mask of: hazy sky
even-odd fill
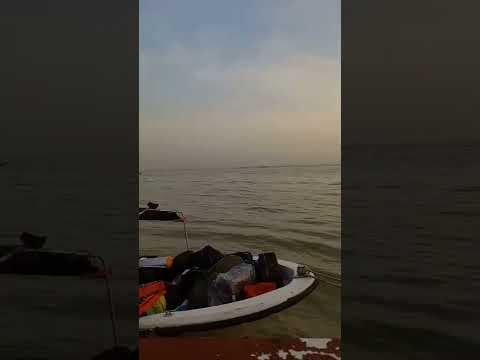
[[[191,1],[183,0],[140,0],[140,168],[169,168],[235,166],[263,164],[310,163],[337,162],[340,158],[340,0],[248,0],[236,1],[214,0]]]

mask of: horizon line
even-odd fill
[[[303,167],[326,166],[331,166],[340,165],[341,163],[340,161],[333,163],[325,163],[303,164],[289,164],[267,165],[251,165],[233,166],[225,167],[227,166],[213,167],[193,167],[171,168],[172,167],[161,169],[163,168],[152,168],[139,170],[139,173],[144,172],[159,170],[218,170],[235,169],[258,168],[267,168],[290,167]]]

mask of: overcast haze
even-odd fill
[[[166,1],[140,0],[140,165],[142,169],[239,166],[266,164],[306,164],[339,162],[340,155],[340,2],[332,0],[272,1]]]

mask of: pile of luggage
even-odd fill
[[[207,246],[198,251],[186,251],[174,257],[167,257],[164,267],[150,268],[140,268],[140,281],[141,285],[139,289],[139,317],[169,311],[178,311],[202,308],[224,304],[256,296],[276,289],[285,285],[280,270],[275,253],[267,253],[259,254],[258,259],[254,261],[252,255],[248,252],[239,252],[225,255],[210,246]]]

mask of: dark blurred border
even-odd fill
[[[342,4],[342,314],[342,354],[345,359],[373,358],[386,359],[425,359],[458,358],[479,348],[480,338],[476,330],[480,316],[478,308],[480,264],[477,256],[476,245],[480,228],[480,190],[479,185],[480,126],[477,95],[479,82],[480,32],[475,30],[480,7],[477,2],[425,1],[362,1],[344,0]]]
[[[104,257],[113,270],[111,285],[116,308],[120,345],[136,346],[138,330],[136,304],[138,238],[138,223],[136,209],[138,205],[138,0],[72,1],[48,0],[22,0],[1,3],[0,8],[0,64],[0,200],[2,215],[0,223],[0,245],[17,244],[21,233],[25,231],[47,237],[45,247],[70,251],[88,251]],[[0,274],[0,304],[5,314],[0,321],[0,358],[71,359],[88,359],[112,346],[113,340],[105,285],[101,279],[57,278]]]

